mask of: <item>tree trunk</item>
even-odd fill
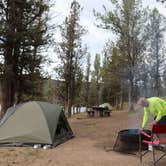
[[[120,102],[119,107],[121,111],[123,108],[123,93],[120,93]]]
[[[71,113],[72,101],[70,97],[68,100],[67,110],[68,114],[69,119],[71,117]]]
[[[5,51],[5,58],[4,67],[5,65],[3,78],[2,85],[2,111],[1,116],[3,116],[8,108],[14,104],[15,95],[16,89],[16,83],[14,78],[15,76],[13,69],[13,65],[12,62],[13,64],[12,55],[13,49],[11,47],[7,47]]]
[[[156,37],[156,66],[155,81],[155,96],[160,96],[160,85],[159,81],[160,77],[159,72],[159,62],[160,64],[159,59],[159,49],[158,42],[159,38],[158,40],[158,34]]]
[[[15,96],[14,86],[12,82],[11,81],[6,79],[6,80],[3,81],[2,88],[2,95],[3,93],[2,98],[2,109],[1,116],[3,116],[8,108],[14,104],[14,100]]]
[[[86,107],[86,113],[88,111],[89,105],[89,81],[88,83],[89,79],[86,83],[86,89],[85,87],[86,91],[85,99]]]
[[[3,115],[9,107],[13,105],[15,101],[16,86],[15,85],[14,80],[13,82],[12,78],[10,78],[6,77],[3,81],[2,86],[2,117]]]
[[[145,98],[146,97],[148,96],[148,89],[146,76],[143,80],[143,91],[141,92]]]
[[[130,83],[129,92],[129,111],[134,111],[134,88],[133,79],[130,79]]]
[[[100,100],[100,94],[99,90],[100,92],[99,88],[100,90],[98,79],[97,82],[97,86],[96,84],[97,90],[97,106],[99,106]]]
[[[118,95],[115,96],[116,102],[116,108],[118,111]]]
[[[76,112],[78,115],[79,111],[79,107],[76,107]]]
[[[71,79],[69,84],[68,91],[68,102],[67,109],[69,119],[71,116],[71,110],[73,102],[73,98],[72,100],[73,95],[72,84],[73,86],[72,81]]]

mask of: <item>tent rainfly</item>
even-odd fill
[[[10,107],[0,122],[0,146],[14,145],[23,146],[32,146],[35,144],[39,144],[46,145],[44,144],[55,146],[62,143],[67,140],[73,137],[73,133],[65,116],[64,113],[61,108],[56,105],[45,102],[36,101],[33,101],[25,103],[16,106]]]
[[[113,107],[108,103],[104,103],[100,105],[99,106],[99,107],[106,108],[111,111],[112,111]]]

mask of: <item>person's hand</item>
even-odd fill
[[[140,127],[139,129],[139,133],[141,133],[143,130],[144,129]]]
[[[152,125],[152,126],[158,123],[154,120],[155,121],[153,121],[149,124]]]

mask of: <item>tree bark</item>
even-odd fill
[[[8,55],[6,57],[5,64],[4,75],[2,83],[2,116],[3,116],[8,108],[14,104],[16,88],[16,84],[14,78],[15,75],[13,71],[13,67],[11,59],[11,55],[10,55],[12,51],[11,50],[13,49],[8,49],[7,52]]]
[[[120,93],[120,102],[119,107],[121,111],[123,108],[123,93]]]
[[[129,94],[129,111],[134,111],[134,87],[133,78],[131,78],[130,81]]]

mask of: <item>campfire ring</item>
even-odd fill
[[[140,135],[139,129],[124,129],[126,130],[122,130],[118,132],[118,135],[115,143],[113,148],[115,151],[126,152],[138,151],[139,149],[139,133]],[[142,144],[142,149],[144,150],[148,149],[148,148],[147,144],[143,143]],[[151,131],[149,130],[145,130],[143,131],[150,135],[151,135]],[[151,139],[144,136],[142,136],[141,138],[142,140],[144,139],[149,140]]]

